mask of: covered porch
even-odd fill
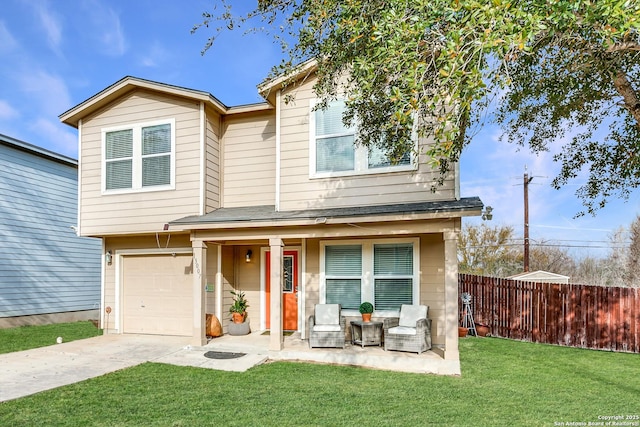
[[[477,199],[463,199],[457,201],[287,212],[276,212],[273,206],[220,209],[205,215],[185,218],[170,223],[171,229],[190,233],[193,257],[193,345],[198,348],[223,346],[236,351],[236,346],[252,348],[265,354],[270,360],[293,360],[384,368],[391,366],[398,370],[408,369],[412,372],[459,374],[457,330],[457,274],[456,241],[461,216],[473,214],[482,205]],[[341,303],[347,322],[359,318],[358,306],[362,301],[372,301],[376,304],[375,320],[398,316],[400,304],[421,304],[429,307],[428,318],[432,320],[433,350],[419,355],[370,347],[362,348],[348,344],[346,349],[309,349],[307,321],[316,304]],[[228,337],[228,310],[231,290],[248,292],[252,335]],[[388,249],[408,260],[405,274],[397,281],[390,273],[380,279],[381,287],[376,287],[376,253]],[[341,259],[357,259],[356,274],[331,279],[331,295],[328,288],[326,261],[334,253],[342,254],[342,248],[347,248],[351,253]],[[222,324],[225,335],[208,342],[205,335],[205,316],[214,313]],[[290,272],[299,280],[286,286]],[[342,292],[342,282],[350,282],[349,292]],[[293,326],[285,325],[293,312]],[[291,302],[291,311],[287,307],[287,297]],[[287,336],[284,331],[294,331],[293,335]],[[268,329],[269,335],[260,334]],[[348,331],[345,340],[350,340]]]

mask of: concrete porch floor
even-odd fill
[[[234,336],[226,334],[220,337],[212,338],[206,346],[197,349],[207,351],[239,352],[248,354],[242,358],[224,361],[230,363],[240,363],[242,359],[248,356],[256,361],[255,365],[267,360],[296,361],[355,366],[394,371],[414,373],[428,373],[442,375],[460,375],[460,365],[459,360],[445,360],[435,351],[427,351],[419,355],[414,353],[395,351],[384,351],[383,347],[375,346],[369,346],[363,347],[346,342],[344,349],[336,348],[309,348],[308,341],[301,339],[299,333],[284,337],[284,348],[280,351],[269,351],[270,336],[259,331],[241,336]]]

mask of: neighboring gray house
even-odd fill
[[[78,237],[76,233],[78,202],[78,162],[73,159],[0,134],[0,328],[30,324],[59,322],[99,318],[101,275],[101,242],[97,239]]]

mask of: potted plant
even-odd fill
[[[232,315],[232,319],[234,323],[243,323],[245,319],[246,313],[246,308],[249,307],[247,300],[246,300],[244,292],[240,291],[230,291],[234,298],[233,302],[229,310]]]
[[[482,337],[486,337],[490,332],[490,328],[488,324],[481,320],[475,322],[476,334],[476,335]]]
[[[368,322],[371,320],[371,316],[374,310],[374,309],[373,305],[369,302],[363,302],[359,307],[359,311],[362,315],[362,318],[364,322]]]

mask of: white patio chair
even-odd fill
[[[341,315],[341,308],[340,304],[316,304],[314,310],[314,314],[308,318],[309,334],[309,344],[310,348],[317,347],[334,347],[345,348],[345,337],[346,321],[345,317]]]
[[[388,318],[384,320],[384,350],[395,350],[421,353],[427,350],[431,349],[431,322],[428,318],[428,306],[422,305],[410,305],[402,304],[400,311],[400,318]]]

